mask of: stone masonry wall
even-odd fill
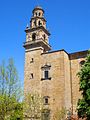
[[[76,52],[78,53],[71,54],[70,57],[71,71],[71,76],[72,88],[71,86],[72,94],[72,101],[73,107],[72,105],[73,114],[76,114],[77,113],[76,109],[78,100],[81,96],[81,93],[79,91],[79,79],[77,75],[77,74],[80,70],[81,66],[80,63],[83,59],[84,61],[87,54],[87,52]]]
[[[49,75],[50,73],[51,80],[47,80],[41,81],[42,90],[42,94],[43,96],[47,96],[51,97],[49,99],[49,107],[51,111],[51,120],[53,120],[53,115],[54,117],[55,111],[56,113],[58,109],[59,110],[63,108],[67,108],[71,107],[71,98],[70,77],[70,69],[68,55],[63,51],[59,51],[57,52],[53,52],[45,54],[42,54],[42,66],[46,64],[50,64],[51,66],[50,71]]]

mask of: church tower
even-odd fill
[[[36,6],[32,12],[32,16],[30,22],[30,26],[27,26],[25,31],[26,33],[26,41],[23,46],[24,46],[25,50],[25,60],[24,77],[24,94],[29,93],[34,94],[32,93],[37,93],[41,95],[43,95],[43,97],[46,101],[47,103],[48,101],[48,94],[44,95],[44,94],[49,91],[47,91],[47,83],[43,83],[42,78],[43,80],[43,70],[42,72],[43,66],[42,68],[43,64],[43,60],[42,55],[44,53],[48,53],[49,50],[51,50],[51,46],[49,44],[49,38],[50,34],[46,27],[46,21],[44,17],[44,11],[41,7],[37,6],[37,8]],[[46,73],[48,76],[47,70]],[[48,65],[45,66],[48,67]],[[44,86],[45,88],[42,87]],[[47,105],[46,107],[48,107]],[[46,62],[45,63],[46,65]]]
[[[51,46],[49,44],[49,38],[50,34],[48,30],[46,28],[46,21],[44,17],[44,11],[41,7],[37,6],[39,7],[35,7],[32,13],[33,13],[33,15],[30,22],[30,27],[27,26],[26,31],[25,29],[26,35],[26,44],[25,42],[24,46],[26,50],[26,51],[34,49],[41,48],[43,49],[43,52],[47,52],[47,51],[51,50]]]
[[[57,113],[63,110],[65,110],[67,113],[68,114],[64,117],[70,117],[71,113],[76,114],[76,110],[78,98],[82,97],[81,96],[81,94],[79,91],[79,79],[77,75],[78,71],[81,69],[80,62],[81,64],[82,60],[85,60],[85,56],[87,55],[87,51],[82,51],[74,53],[68,54],[64,49],[55,51],[49,51],[51,50],[51,46],[49,44],[49,38],[50,34],[46,26],[46,21],[44,17],[44,11],[40,6],[36,6],[32,12],[32,16],[30,21],[30,25],[26,27],[26,31],[25,29],[26,35],[26,40],[23,46],[24,46],[25,50],[25,59],[24,78],[24,93],[36,93],[36,92],[42,96],[44,104],[44,108],[49,110],[47,114],[46,116],[46,113],[42,116],[45,116],[49,117],[42,120],[53,120],[56,114]]]
[[[70,106],[71,108],[71,97],[70,78],[70,70],[69,57],[67,53],[63,50],[55,51],[49,51],[51,50],[51,46],[49,44],[49,38],[50,34],[46,27],[46,21],[44,17],[44,11],[41,7],[37,6],[39,7],[35,7],[32,13],[33,13],[32,18],[31,16],[30,26],[27,26],[25,31],[26,33],[26,42],[24,43],[25,53],[25,59],[24,78],[24,93],[34,93],[36,92],[40,94],[44,100],[44,104],[46,109],[49,108],[48,114],[50,118],[50,120],[53,120],[54,115],[58,108],[59,109],[65,108],[69,109]]]

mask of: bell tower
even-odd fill
[[[43,99],[44,109],[49,111],[45,111],[45,114],[43,112],[43,116],[44,120],[48,119],[53,120],[55,113],[57,113],[57,110],[62,110],[60,109],[64,108],[68,110],[71,106],[71,89],[70,64],[70,59],[68,55],[64,50],[54,51],[49,52],[50,49],[51,51],[51,47],[49,44],[49,38],[50,34],[48,30],[47,30],[45,17],[44,16],[44,10],[40,7],[38,6],[34,8],[32,12],[32,16],[30,21],[30,25],[26,27],[26,31],[25,29],[26,35],[26,40],[24,44],[25,52],[25,57],[24,76],[24,94],[31,93],[29,94],[37,93],[41,95]]]
[[[24,93],[30,92],[31,93],[35,91],[37,91],[39,94],[41,91],[41,78],[42,72],[41,68],[43,63],[42,53],[45,53],[49,51],[50,49],[51,51],[51,46],[49,44],[49,38],[50,34],[46,28],[46,21],[44,17],[44,11],[41,7],[37,6],[39,7],[35,7],[32,12],[32,16],[30,21],[30,25],[26,27],[26,31],[25,29],[26,35],[26,40],[23,46],[24,46],[25,50],[25,60],[24,77]]]
[[[36,6],[32,12],[33,15],[32,15],[30,23],[30,27],[27,26],[25,31],[26,33],[26,43],[25,41],[24,46],[26,50],[35,48],[40,47],[44,50],[42,51],[45,52],[51,50],[51,46],[49,44],[49,38],[50,34],[49,32],[46,28],[46,21],[44,17],[44,11],[41,7],[37,6],[37,8]]]

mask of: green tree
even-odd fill
[[[38,119],[40,120],[41,119],[41,115],[43,108],[43,103],[42,98],[38,93],[34,93],[30,94],[32,93],[27,93],[25,96],[24,105],[23,109],[24,107],[24,118],[32,120],[35,119],[35,120]]]
[[[82,98],[78,100],[77,111],[78,109],[78,114],[79,118],[86,118],[86,120],[90,120],[90,50],[86,58],[85,62],[81,68],[80,73],[79,71],[78,75],[80,79],[80,89],[82,96]]]
[[[14,115],[15,113],[15,116],[17,112],[18,113],[17,116],[18,118],[19,114],[18,110],[19,109],[23,108],[22,107],[22,106],[20,102],[22,94],[21,94],[22,92],[19,79],[18,78],[18,74],[16,68],[14,64],[13,59],[9,59],[8,65],[6,67],[5,62],[2,62],[1,66],[0,64],[0,120],[11,120],[12,116],[12,114]],[[22,114],[22,111],[20,110],[20,114]],[[16,109],[17,107],[18,105],[18,109],[17,109]],[[16,118],[15,120],[17,120]]]

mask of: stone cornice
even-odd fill
[[[25,33],[26,31],[26,33],[35,31],[41,29],[48,35],[50,36],[50,35],[49,31],[42,26],[38,26],[40,27],[32,28],[26,28]]]

